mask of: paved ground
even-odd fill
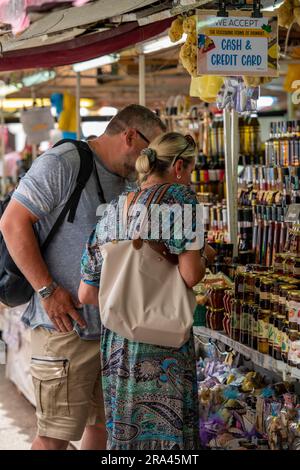
[[[35,411],[33,407],[23,396],[12,383],[5,378],[5,369],[4,365],[0,365],[0,450],[25,450],[30,449],[31,444],[36,432],[36,426]]]

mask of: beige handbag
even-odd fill
[[[103,257],[99,294],[99,304],[102,323],[108,329],[130,340],[138,342],[168,347],[178,348],[188,341],[193,321],[193,313],[196,305],[193,291],[186,286],[181,276],[173,255],[168,254],[162,243],[149,242],[138,239],[106,243],[101,248],[101,253]],[[158,200],[161,200],[169,185],[165,185]],[[151,201],[147,201],[148,208],[154,196],[152,192]]]

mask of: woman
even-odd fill
[[[116,450],[141,449],[154,450],[168,450],[175,449],[190,450],[199,448],[198,435],[198,409],[196,371],[194,344],[192,333],[189,341],[179,349],[173,349],[130,341],[103,327],[101,339],[102,371],[102,379],[108,436],[108,448]],[[191,137],[172,132],[157,137],[136,161],[136,168],[141,183],[138,204],[145,203],[153,196],[152,204],[159,200],[166,183],[170,184],[159,203],[170,205],[179,204],[181,208],[188,204],[195,209],[197,205],[197,198],[188,186],[195,161],[195,143]],[[82,303],[98,304],[98,288],[101,275],[101,266],[102,260],[99,246],[115,239],[114,215],[118,200],[106,211],[89,240],[82,261],[82,279],[79,290],[79,298]],[[171,221],[169,240],[159,237],[170,253],[178,255],[178,264],[180,273],[188,287],[192,287],[200,281],[204,274],[207,260],[215,255],[213,250],[206,246],[202,251],[199,242],[185,233],[184,237],[175,237],[176,215]],[[136,236],[137,225],[131,213],[128,240]],[[190,221],[190,233],[196,228],[195,211]],[[166,233],[162,230],[168,227],[160,227],[159,233]],[[148,239],[153,239],[149,231]]]

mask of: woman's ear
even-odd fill
[[[175,165],[175,169],[176,175],[181,175],[181,174],[183,170],[183,161],[184,160],[180,159],[176,161]]]

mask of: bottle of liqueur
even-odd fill
[[[259,164],[259,157],[261,145],[260,138],[260,126],[258,118],[256,114],[252,114],[250,117],[249,122],[249,148],[250,160],[250,164]]]
[[[280,164],[280,159],[279,140],[280,135],[279,133],[280,129],[280,125],[277,121],[277,123],[273,123],[273,131],[274,135],[273,146],[273,152],[274,164],[275,166],[279,166]]]
[[[273,166],[274,164],[274,124],[275,123],[271,122],[270,127],[270,135],[269,139],[265,142],[265,162],[266,166]]]
[[[218,121],[216,117],[214,117],[210,130],[210,156],[214,156],[218,155]]]
[[[224,159],[224,125],[222,116],[221,115],[218,119],[217,126],[217,155],[219,159]]]
[[[300,121],[294,121],[293,124],[293,145],[291,159],[291,165],[294,166],[300,166]]]
[[[282,122],[281,125],[281,136],[279,140],[280,152],[280,160],[281,166],[286,167],[288,167],[289,163],[290,140],[290,131],[291,133],[290,121],[286,122]]]

